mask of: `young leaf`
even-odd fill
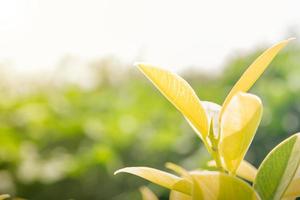
[[[242,180],[230,175],[224,173],[216,172],[203,172],[199,173],[192,174],[194,181],[194,185],[193,194],[201,194],[197,197],[193,196],[193,200],[197,200],[201,199],[206,200],[226,200],[237,199],[250,200],[259,199],[259,197],[251,186]]]
[[[197,133],[201,138],[205,138],[208,132],[208,122],[205,111],[200,101],[194,91],[188,83],[183,79],[174,73],[145,64],[137,64],[139,68],[144,74],[158,89],[186,118],[197,131]]]
[[[230,173],[235,173],[240,164],[244,157],[251,143],[261,119],[262,113],[262,104],[260,99],[256,96],[251,94],[239,92],[233,97],[228,105],[225,110],[221,119],[221,130],[220,137],[219,150],[220,154],[224,161],[225,167]]]
[[[142,187],[140,187],[140,191],[142,195],[142,199],[145,200],[159,200],[155,194],[148,188],[144,186]]]
[[[221,114],[221,116],[223,112],[233,96],[238,92],[247,92],[266,69],[273,59],[278,53],[281,49],[285,47],[292,39],[289,39],[282,41],[268,49],[255,60],[248,68],[234,86],[226,98],[223,104]]]
[[[253,182],[255,179],[257,173],[257,169],[251,164],[248,161],[244,160],[240,163],[240,164],[237,170],[236,171],[236,175],[248,181]],[[214,160],[212,160],[208,162],[208,166],[212,167],[216,167],[216,164]]]
[[[299,133],[292,136],[285,140],[277,146],[266,156],[258,170],[256,178],[254,182],[254,188],[259,194],[263,200],[277,200],[281,199],[284,195],[290,184],[293,180],[296,172],[299,167],[300,159],[300,133]]]
[[[123,172],[132,174],[143,178],[154,183],[164,187],[172,190],[173,189],[183,193],[190,194],[190,190],[191,186],[190,187],[190,182],[184,179],[169,173],[152,168],[146,167],[127,167],[116,171],[115,174],[117,174]]]
[[[215,103],[207,101],[201,101],[202,104],[205,110],[207,115],[207,119],[212,119],[213,121],[213,131],[215,138],[216,136],[216,139],[219,134],[219,114],[221,110],[221,106]]]

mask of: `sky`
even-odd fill
[[[211,0],[207,1],[197,0],[72,0],[0,0],[0,63],[8,64],[10,68],[23,72],[34,72],[54,68],[65,55],[77,56],[86,61],[97,58],[113,55],[125,62],[146,62],[177,70],[186,67],[193,66],[200,70],[211,71],[219,69],[225,61],[234,55],[249,51],[255,47],[272,44],[291,36],[291,32],[300,32],[300,0],[253,0],[249,1],[235,0]]]

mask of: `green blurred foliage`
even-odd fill
[[[121,75],[118,67],[125,65],[113,58],[109,58],[92,63],[89,70],[95,75],[93,85],[89,87],[84,87],[80,84],[64,82],[57,84],[56,79],[46,82],[32,82],[11,87],[3,79],[0,84],[0,192],[35,200],[44,199],[110,199],[114,200],[139,199],[138,188],[141,184],[150,184],[133,176],[122,175],[113,176],[113,172],[117,169],[125,166],[151,166],[157,168],[163,168],[165,162],[171,161],[191,169],[205,166],[206,161],[210,159],[200,141],[179,113],[134,67],[126,66]],[[298,131],[300,127],[300,58],[300,46],[295,44],[289,46],[276,58],[262,78],[257,83],[251,91],[261,97],[264,105],[264,113],[261,125],[246,158],[257,166],[270,149],[283,139]],[[181,75],[189,81],[201,99],[221,103],[235,82],[246,68],[262,52],[258,50],[246,55],[236,55],[227,64],[223,71],[216,74],[203,74],[193,71],[186,71]],[[167,191],[161,188],[150,185],[162,199],[167,199]],[[60,74],[61,79],[65,77]]]

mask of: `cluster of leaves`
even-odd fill
[[[176,108],[181,112],[203,142],[206,148],[214,160],[210,163],[216,166],[217,170],[213,171],[195,170],[190,172],[174,164],[168,164],[167,167],[176,172],[179,176],[151,168],[145,167],[129,167],[118,170],[116,174],[122,172],[130,173],[144,178],[171,190],[170,199],[174,200],[227,199],[260,199],[265,200],[290,199],[294,199],[300,195],[300,171],[299,167],[300,161],[300,134],[296,134],[285,140],[271,151],[261,164],[258,170],[249,163],[243,159],[252,141],[261,120],[262,112],[262,104],[260,98],[252,94],[246,93],[265,70],[269,64],[277,54],[290,40],[286,40],[275,45],[266,51],[253,62],[241,77],[230,92],[221,106],[211,102],[200,101],[193,90],[188,83],[174,73],[145,64],[138,64],[138,66],[145,75]],[[143,188],[141,190],[145,199],[156,199],[155,195],[149,190]],[[252,186],[244,181],[243,178],[252,183]]]
[[[43,199],[103,199],[124,200],[138,199],[139,195],[136,188],[147,183],[141,179],[137,180],[134,176],[123,179],[113,176],[113,171],[124,166],[140,165],[153,166],[162,169],[167,161],[177,163],[188,169],[204,168],[210,158],[197,136],[185,121],[181,119],[180,114],[157,92],[153,91],[152,87],[136,70],[124,65],[116,59],[110,57],[102,59],[86,67],[91,68],[93,74],[98,76],[93,87],[88,87],[66,82],[66,78],[69,74],[60,70],[49,79],[45,78],[36,82],[32,79],[18,84],[19,79],[10,79],[1,66],[2,79],[0,81],[0,176],[1,180],[0,193],[36,200]],[[255,85],[251,91],[261,97],[264,104],[264,113],[257,133],[245,158],[257,167],[269,151],[284,138],[300,129],[300,105],[299,58],[300,48],[295,41],[278,55],[271,64],[271,70],[267,70],[263,78]],[[256,56],[261,53],[261,49],[254,48],[251,52],[244,55],[239,53],[227,63],[221,76],[216,76],[212,73],[204,74],[190,69],[180,74],[188,81],[202,98],[221,104],[226,94],[235,81]],[[167,199],[168,191],[163,188],[149,184],[150,188],[162,199]],[[69,58],[70,71],[75,75],[72,64],[77,62]],[[10,87],[6,80],[10,81],[16,85]],[[124,74],[120,74],[120,69],[124,69]]]

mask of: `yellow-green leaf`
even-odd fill
[[[218,172],[202,172],[200,173],[193,173],[192,176],[194,180],[193,196],[195,193],[199,195],[196,197],[192,196],[194,200],[235,200],[233,199],[240,200],[238,199],[247,200],[252,200],[259,199],[259,197],[251,186],[242,180],[230,175],[224,173]]]
[[[244,157],[251,143],[261,119],[262,113],[262,104],[260,99],[256,96],[251,94],[239,92],[232,98],[225,110],[221,119],[221,125],[219,151],[222,158],[224,162],[225,167],[230,173],[235,173]]]
[[[175,191],[171,191],[170,195],[169,200],[192,200],[192,197],[189,195],[187,195],[183,193]]]
[[[183,193],[190,194],[190,182],[182,178],[166,172],[152,168],[146,167],[127,167],[116,171],[115,174],[117,174],[123,172],[132,174],[143,178],[154,183],[172,190],[173,189]],[[173,186],[176,185],[176,187]]]
[[[221,115],[233,96],[238,92],[247,92],[252,86],[256,81],[263,73],[276,55],[277,55],[279,51],[287,45],[289,41],[293,40],[291,39],[287,39],[276,44],[261,54],[248,68],[234,86],[226,98],[223,104],[222,108]]]
[[[248,162],[244,160],[243,160],[239,166],[236,172],[236,173],[239,177],[244,178],[244,179],[249,181],[252,182],[254,181],[257,173],[257,169],[251,164]]]
[[[159,200],[155,194],[148,188],[144,186],[142,187],[140,187],[140,191],[142,195],[142,199],[145,200]]]
[[[242,178],[251,182],[253,182],[255,179],[257,173],[257,169],[251,164],[248,161],[244,160],[240,163],[240,164],[237,170],[236,171],[236,175]],[[208,166],[212,167],[216,167],[216,164],[214,160],[208,162]]]
[[[184,179],[182,179],[178,181],[172,186],[172,190],[173,190],[177,191],[182,192],[189,195],[191,194],[192,187],[192,183],[190,178],[188,179],[182,178]]]
[[[178,174],[182,177],[188,180],[192,179],[191,178],[189,172],[180,166],[170,162],[169,162],[165,165],[168,169],[172,170]]]
[[[194,91],[188,83],[183,79],[177,75],[171,72],[150,65],[144,64],[137,64],[139,68],[144,74],[158,89],[186,118],[196,130],[198,135],[202,138],[205,138],[208,132],[208,122],[205,111],[200,101]]]
[[[289,194],[293,193],[295,186],[297,189],[297,182],[292,182],[298,178],[297,173],[296,173],[300,166],[300,132],[290,137],[285,140],[275,147],[266,157],[263,161],[258,170],[256,178],[254,182],[254,188],[259,194],[263,200],[279,200]]]

